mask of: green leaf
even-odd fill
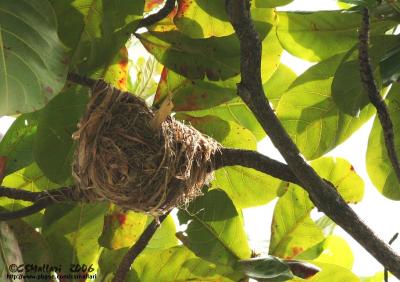
[[[137,35],[147,50],[157,58],[163,65],[180,74],[191,79],[201,79],[205,77],[211,80],[224,80],[239,74],[239,47],[237,38],[234,35],[222,37],[215,37],[204,39],[192,39],[177,31],[170,31],[168,32],[150,32]]]
[[[99,266],[99,270],[97,273],[96,281],[107,282],[111,282],[115,272],[117,269],[123,257],[127,252],[129,248],[124,248],[117,250],[111,250],[104,248],[102,251],[98,261]],[[131,282],[138,282],[140,281],[138,277],[135,272],[131,270],[128,273],[125,280]],[[138,259],[144,254],[142,252]]]
[[[186,35],[193,38],[207,38],[213,36],[220,37],[232,34],[234,31],[229,22],[225,7],[225,2],[222,0],[206,1],[208,0],[196,0],[192,1],[178,1],[178,9],[174,18],[174,22],[180,31]]]
[[[274,199],[278,196],[282,182],[279,180],[268,175],[255,170],[238,166],[233,166],[231,167],[225,167],[220,169],[215,172],[215,179],[212,183],[212,188],[219,188],[224,190],[230,197],[237,207],[244,208],[252,207],[266,204]]]
[[[174,220],[172,216],[168,216],[162,223],[160,227],[158,228],[148,244],[145,249],[141,254],[138,259],[147,253],[158,254],[162,253],[163,250],[169,249],[178,245],[178,241],[175,235],[176,231]],[[99,277],[99,281],[110,281],[118,267],[121,260],[128,250],[128,248],[121,248],[117,250],[111,250],[104,248],[99,259],[99,264],[100,270]],[[126,279],[129,281],[140,281],[135,272],[131,271],[128,275]],[[152,220],[152,217],[147,217],[149,224]]]
[[[16,188],[25,190],[33,192],[38,192],[52,189],[60,187],[60,185],[54,183],[49,180],[43,173],[39,168],[36,163],[32,163],[32,164],[9,175],[3,179],[2,185],[12,188]],[[15,211],[32,204],[30,202],[20,201],[4,197],[0,199],[0,205],[10,211]],[[41,219],[43,212],[39,212],[27,217],[24,217],[23,220],[30,223],[32,226],[39,227],[41,224]]]
[[[172,248],[160,251],[156,250],[143,253],[135,260],[133,267],[138,277],[136,281],[216,281],[226,282],[231,281],[239,281],[243,278],[243,274],[233,271],[230,267],[205,261],[197,257],[184,246],[178,246]]]
[[[205,38],[191,38],[176,30],[164,32],[150,32],[137,35],[147,50],[152,54],[165,66],[169,69],[190,79],[202,79],[205,77],[212,81],[223,80],[233,77],[239,74],[240,70],[240,45],[236,34],[232,34],[227,36]],[[280,60],[280,56],[283,50],[278,41],[276,35],[276,24],[277,18],[273,9],[255,9],[252,14],[259,36],[262,41],[263,48],[261,69],[263,81],[266,81],[278,67]],[[192,60],[195,56],[196,60]]]
[[[277,106],[281,97],[297,77],[293,70],[283,64],[280,64],[277,70],[273,73],[271,77],[267,82],[263,84],[263,88],[268,100],[272,103],[274,108]]]
[[[379,65],[381,72],[383,83],[388,84],[399,80],[400,76],[400,70],[399,65],[394,62],[399,62],[400,58],[400,45],[398,45],[387,51],[387,52],[381,60]]]
[[[175,223],[173,218],[170,214],[163,222],[149,242],[149,243],[146,247],[147,251],[152,249],[157,250],[161,250],[171,248],[178,245],[178,241],[175,235],[176,233],[176,228]],[[150,223],[152,219],[153,218],[148,217],[148,223]]]
[[[16,219],[7,222],[10,228],[14,233],[19,245],[23,258],[25,265],[30,264],[41,266],[42,265],[52,265],[52,259],[51,261],[52,254],[48,244],[42,235],[31,226],[20,219]],[[25,281],[32,281],[34,280],[29,280],[25,279]]]
[[[119,51],[113,59],[106,70],[104,74],[104,79],[106,82],[123,91],[127,91],[127,87],[128,83],[127,79],[128,77],[128,50],[124,45]]]
[[[239,269],[241,269],[245,273],[247,277],[259,280],[260,278],[263,281],[286,281],[294,277],[290,270],[288,266],[283,261],[276,257],[270,256],[250,259],[246,260],[240,260],[237,264]]]
[[[273,217],[271,228],[271,236],[269,250],[269,254],[283,258],[291,259],[324,239],[323,232],[313,221],[310,216],[310,213],[314,206],[310,200],[307,193],[301,188],[294,185],[290,185],[287,191],[278,201],[275,207]]]
[[[233,147],[245,149],[251,149],[255,150],[257,141],[254,135],[250,131],[243,127],[233,122],[223,120],[217,117],[213,116],[194,117],[181,113],[180,113],[175,115],[176,118],[190,123],[194,127],[201,132],[213,138],[226,147]]]
[[[369,277],[361,277],[361,281],[364,282],[380,282],[384,281],[384,272],[378,272],[374,275]]]
[[[212,188],[219,188],[225,191],[238,207],[243,208],[265,204],[273,199],[277,196],[281,181],[270,176],[252,169],[236,166],[226,167],[220,169],[215,172],[215,179],[212,183]],[[194,117],[184,114],[176,114],[176,118],[185,120],[201,132],[210,136],[226,147],[233,147],[245,149],[256,150],[257,145],[257,141],[254,135],[248,130],[233,122],[223,120],[213,116]]]
[[[124,211],[113,205],[109,209],[104,218],[104,224],[103,231],[99,239],[99,244],[109,249],[115,250],[132,246],[141,235],[147,226],[153,219],[153,218],[141,213],[137,213],[132,211]],[[157,231],[150,241],[146,248],[157,249],[163,249],[172,247],[178,244],[175,236],[176,230],[174,222],[171,216],[168,216],[157,230]]]
[[[293,12],[279,12],[279,23],[277,29],[277,35],[284,49],[295,56],[311,61],[320,61],[328,58],[334,55],[347,51],[358,42],[358,31],[361,21],[361,15],[353,13],[344,13],[341,11],[320,11],[311,13]],[[382,34],[391,27],[393,23],[381,21],[374,19],[371,26],[371,35]]]
[[[292,0],[255,0],[255,7],[260,8],[270,8],[287,5],[288,4],[294,1]]]
[[[317,225],[310,217],[310,213],[314,206],[310,200],[307,191],[296,185],[290,184],[287,189],[286,193],[280,198],[275,206],[271,230],[270,254],[284,258],[291,258],[310,259],[313,254],[319,255],[318,250],[321,250],[321,245],[314,250],[309,252],[302,257],[301,254],[307,250],[314,247],[324,239],[324,235],[321,226]],[[311,165],[321,177],[331,182],[342,196],[346,202],[358,202],[362,199],[363,193],[363,181],[355,172],[352,166],[346,160],[338,158],[322,158],[312,162]]]
[[[369,106],[364,108],[360,113],[358,117],[353,117],[340,111],[333,100],[331,91],[333,78],[337,68],[342,60],[343,55],[337,55],[319,63],[313,66],[297,78],[289,88],[287,92],[282,95],[276,110],[280,120],[290,136],[299,148],[302,154],[308,159],[314,159],[323,155],[345,141],[355,131],[370,118],[375,110]]]
[[[322,247],[323,251],[317,258],[313,260],[313,264],[315,262],[327,263],[337,265],[345,268],[351,270],[353,266],[354,261],[354,257],[351,249],[348,243],[342,238],[338,236],[332,235],[323,240]]]
[[[190,111],[208,109],[233,99],[233,98],[237,97],[236,92],[236,83],[239,82],[237,77],[223,81],[214,82],[205,80],[192,80],[178,74],[164,67],[157,90],[154,104],[159,105],[164,98],[169,95],[170,92],[173,93],[172,99],[174,106],[173,110],[177,112],[184,111]]]
[[[33,162],[33,155],[32,151],[34,135],[35,135],[40,114],[40,112],[32,112],[34,113],[23,114],[16,119],[8,130],[6,134],[3,138],[0,143],[0,156],[7,156],[7,164],[5,173],[6,175],[14,172],[28,165]]]
[[[98,238],[101,233],[103,226],[103,218],[108,206],[107,203],[88,204],[82,203],[76,204],[57,204],[46,209],[43,221],[42,234],[46,239],[50,246],[54,256],[53,258],[56,265],[68,266],[71,264],[83,264],[90,265],[96,262],[100,252],[100,246],[98,242]]]
[[[211,190],[204,195],[197,198],[184,210],[182,208],[178,213],[178,218],[181,224],[188,224],[186,231],[177,234],[179,239],[191,250],[198,256],[214,263],[233,266],[238,258],[250,258],[250,251],[247,240],[247,237],[243,227],[243,219],[227,195],[221,190]]]
[[[18,1],[8,0],[2,0],[0,4],[0,98],[2,102],[0,106],[0,115],[11,115],[35,111],[45,106],[48,101],[62,89],[66,78],[65,50],[57,35],[57,25],[53,9],[47,0]]]
[[[319,243],[313,246],[297,256],[296,255],[296,259],[305,260],[312,260],[313,264],[315,262],[327,263],[337,265],[345,268],[351,270],[354,262],[354,257],[352,251],[350,247],[346,241],[340,237],[335,235],[331,235]]]
[[[355,46],[346,54],[343,61],[339,66],[335,74],[332,84],[332,97],[339,109],[345,113],[356,117],[362,109],[369,103],[368,93],[366,91],[364,86],[361,81],[360,72],[360,65],[357,52]],[[380,36],[372,38],[369,50],[369,55],[374,76],[375,82],[380,91],[382,87],[382,80],[380,74],[379,62],[387,50],[398,43],[397,36]],[[384,92],[385,88],[381,90]]]
[[[327,282],[338,281],[355,282],[359,282],[361,281],[359,277],[358,277],[348,269],[332,264],[322,263],[318,263],[316,262],[315,264],[323,269],[321,271],[311,278],[306,280],[308,281],[315,282]],[[298,279],[294,279],[294,281],[305,281]]]
[[[9,272],[9,266],[13,264],[19,266],[24,264],[23,257],[16,237],[13,231],[5,221],[0,221],[0,250],[1,254],[0,259],[0,276],[3,281],[14,281],[6,276]]]
[[[375,117],[374,123],[369,138],[366,159],[367,172],[372,182],[379,192],[383,194],[386,197],[393,200],[400,200],[400,186],[388,156],[383,134],[383,131],[378,117]],[[390,116],[393,124],[394,132],[396,133],[400,131],[400,119],[398,112],[400,105],[400,87],[396,84],[394,84],[386,98]],[[399,156],[400,150],[400,142],[399,138],[394,138],[396,154]]]
[[[35,160],[48,178],[57,183],[63,184],[71,175],[71,166],[74,149],[72,134],[76,131],[78,122],[85,109],[88,98],[87,89],[77,86],[68,85],[65,90],[49,103],[43,111],[40,118],[36,136],[34,140],[34,146],[33,151]]]
[[[265,137],[266,134],[250,110],[240,98],[236,96],[236,98],[209,109],[202,110],[196,111],[190,111],[186,112],[186,114],[197,117],[203,117],[208,115],[212,115],[220,118],[227,121],[231,121],[236,123],[250,130],[254,135],[258,141]]]
[[[369,104],[369,100],[368,95],[360,80],[361,80],[359,70],[359,64],[358,60],[353,60],[342,63],[337,70],[336,74],[333,81],[332,88],[332,96],[336,104],[340,110],[347,114],[357,117],[359,113],[365,106]],[[375,71],[375,78],[378,78],[378,72]],[[380,89],[381,85],[377,85]]]
[[[364,195],[364,182],[362,178],[358,175],[351,164],[347,160],[340,158],[325,157],[316,160],[312,162],[312,166],[318,173],[321,177],[328,180],[333,183],[336,188],[340,194],[347,203],[353,203],[355,204],[361,201]]]
[[[317,225],[322,228],[325,234],[328,235],[332,235],[336,226],[337,226],[335,222],[327,216],[326,215],[322,215],[318,220],[316,220]]]
[[[145,214],[138,213],[131,211],[124,211],[117,207],[118,206],[113,205],[106,214],[104,218],[104,224],[103,231],[99,239],[99,244],[109,249],[118,249],[132,246],[137,240],[145,229],[147,218]]]
[[[109,1],[91,0],[77,0],[73,2],[69,0],[50,0],[56,13],[59,24],[58,31],[63,42],[69,49],[69,64],[72,69],[81,74],[93,73],[95,71],[102,77],[113,59],[129,38],[131,33],[135,31],[137,25],[143,14],[144,4],[143,0],[134,1],[124,0]]]
[[[283,49],[278,39],[277,34],[278,16],[275,9],[261,9],[257,8],[252,10],[252,19],[260,36],[260,38],[262,45],[261,68],[261,78],[263,83],[267,81],[273,74],[276,71],[280,64],[281,55],[283,51]],[[265,37],[263,36],[264,32],[267,32]],[[271,29],[268,25],[272,25]]]
[[[161,74],[162,66],[152,55],[147,60],[141,57],[135,62],[130,62],[131,66],[129,69],[128,87],[128,91],[144,99],[148,98],[156,93],[158,82],[155,78]],[[133,67],[137,70],[134,77],[131,76]]]

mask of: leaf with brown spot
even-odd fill
[[[105,81],[111,84],[115,87],[123,91],[127,91],[128,66],[128,50],[124,45],[120,50],[106,70],[105,74],[103,76]]]
[[[220,37],[232,34],[234,31],[229,21],[225,8],[225,0],[215,0],[211,1],[203,0],[180,0],[178,3],[178,11],[174,18],[174,22],[180,31],[186,35],[193,38],[207,38],[213,36]]]
[[[103,246],[110,249],[118,249],[131,246],[136,242],[145,228],[148,216],[143,214],[130,211],[123,211],[116,206],[113,205],[104,217],[104,222],[103,231],[99,239],[99,243]]]
[[[154,103],[157,105],[167,96],[169,92],[173,92],[174,111],[178,112],[183,111],[192,111],[212,108],[223,103],[231,100],[236,97],[236,84],[240,79],[237,77],[223,81],[193,80],[180,75],[164,67],[158,86]]]
[[[149,12],[153,10],[154,9],[156,9],[160,8],[165,1],[163,0],[145,0],[144,12]]]

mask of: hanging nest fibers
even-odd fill
[[[78,130],[73,136],[77,143],[73,165],[73,174],[80,192],[89,201],[108,200],[125,209],[148,213],[157,216],[175,207],[184,205],[200,194],[202,186],[210,180],[212,169],[212,157],[219,148],[219,144],[212,139],[203,135],[190,126],[181,123],[168,115],[160,120],[160,115],[149,108],[144,101],[127,92],[123,92],[114,88],[103,81],[99,80],[92,89],[91,96],[86,112],[78,125]]]

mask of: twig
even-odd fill
[[[279,151],[294,174],[302,184],[301,186],[308,192],[311,199],[317,208],[322,211],[346,231],[381,263],[391,271],[396,277],[400,278],[400,257],[368,227],[346,203],[333,186],[326,182],[308,165],[272,110],[263,90],[261,78],[261,43],[250,16],[250,4],[248,0],[226,0],[226,6],[228,15],[240,42],[241,54],[241,81],[238,85],[238,94],[254,113],[257,119],[268,135],[275,146]]]
[[[175,7],[176,0],[167,0],[163,7],[157,13],[153,14],[150,15],[140,21],[137,28],[145,27],[150,26],[154,24],[163,19],[171,13]]]
[[[42,192],[33,192],[21,189],[11,188],[0,186],[0,197],[7,197],[11,199],[27,201],[34,202],[40,197],[41,193]]]
[[[167,216],[169,215],[170,211],[165,214],[159,217],[158,220],[154,219],[147,227],[140,237],[124,256],[116,272],[112,282],[124,282],[127,274],[131,266],[136,258],[145,248],[158,228]]]
[[[389,245],[393,245],[391,244],[398,238],[399,234],[400,233],[395,233],[393,237],[389,240]],[[388,282],[388,271],[385,267],[384,269],[384,281],[387,282]]]
[[[360,74],[363,85],[368,94],[369,99],[375,108],[383,130],[385,143],[387,152],[396,176],[400,183],[400,163],[395,150],[394,135],[393,124],[390,117],[387,105],[380,94],[375,81],[372,69],[369,54],[369,28],[370,24],[369,17],[369,12],[367,8],[364,8],[362,12],[362,20],[361,27],[359,31],[359,56]]]
[[[38,192],[33,192],[20,189],[12,188],[8,188],[0,185],[0,197],[7,197],[11,199],[27,201],[34,202],[31,206],[26,207],[16,211],[12,211],[0,212],[0,220],[9,220],[23,217],[31,215],[51,205],[59,202],[74,201],[81,201],[85,199],[72,187],[64,187],[56,189],[46,191]]]
[[[0,212],[0,221],[9,220],[25,217],[31,215],[38,212],[54,203],[53,201],[46,199],[45,199],[37,201],[30,206],[20,209],[16,211],[4,212]]]

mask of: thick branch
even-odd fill
[[[153,14],[150,15],[140,21],[138,25],[138,28],[150,26],[154,24],[168,16],[173,10],[175,7],[176,0],[167,0],[162,9],[160,9],[157,13]]]
[[[334,188],[334,187],[320,178],[316,172],[308,165],[301,155],[298,149],[286,132],[280,122],[275,115],[267,100],[262,87],[261,76],[261,42],[252,22],[250,15],[250,4],[248,0],[226,0],[228,15],[240,41],[241,49],[241,81],[238,85],[238,94],[253,112],[275,146],[280,152],[294,174],[302,184],[301,186],[309,193],[311,199],[317,208],[322,211],[345,230],[391,272],[400,279],[400,258],[391,248],[375,235],[373,231],[361,221],[357,215],[346,203]]]
[[[158,220],[154,220],[150,223],[137,241],[124,256],[120,264],[112,281],[115,282],[124,282],[127,274],[131,266],[136,258],[145,248],[158,228],[167,216],[168,216],[169,212],[159,217]]]
[[[393,125],[389,113],[388,108],[385,102],[382,98],[377,87],[374,77],[369,56],[368,46],[369,44],[369,12],[367,8],[364,7],[361,27],[359,31],[359,56],[360,72],[361,78],[364,88],[367,92],[370,101],[377,110],[377,114],[383,130],[386,149],[393,168],[398,180],[400,181],[400,164],[395,149]]]

